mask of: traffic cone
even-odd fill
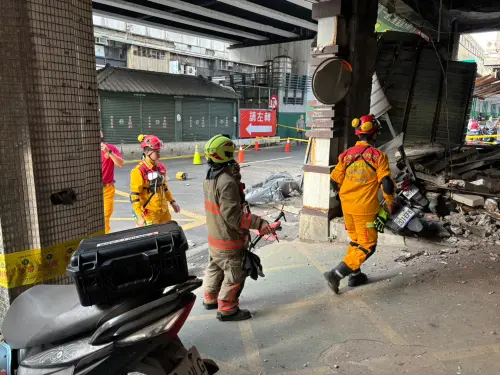
[[[202,162],[201,155],[199,151],[199,147],[197,144],[196,147],[193,160],[193,165],[200,165],[204,164]]]
[[[285,149],[285,152],[291,152],[291,147],[290,140],[288,137]]]
[[[260,149],[260,147],[257,138],[255,141],[255,151],[259,151]]]
[[[241,144],[240,147],[238,154],[238,163],[244,163],[245,161],[243,146]]]

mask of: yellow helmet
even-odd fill
[[[215,163],[220,164],[229,162],[234,160],[234,153],[236,149],[234,142],[230,139],[222,135],[216,135],[208,141],[205,145],[205,155],[206,159]]]

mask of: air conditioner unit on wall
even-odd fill
[[[192,76],[196,75],[196,68],[191,66],[187,66],[186,69],[186,74],[188,75],[192,75]]]

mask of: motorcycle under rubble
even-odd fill
[[[175,221],[170,223],[129,230],[100,237],[83,240],[71,258],[67,272],[75,280],[75,285],[40,285],[30,288],[14,300],[7,313],[2,325],[2,333],[5,341],[0,344],[0,375],[209,375],[217,373],[219,369],[213,361],[202,359],[196,348],[186,349],[177,335],[185,323],[195,303],[196,297],[193,291],[201,287],[203,281],[189,275],[185,251],[189,248],[182,228]]]

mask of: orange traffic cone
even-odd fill
[[[244,163],[245,161],[243,146],[241,144],[240,147],[238,154],[238,163]]]
[[[285,149],[285,152],[291,152],[291,147],[290,140],[288,137]]]
[[[257,138],[255,141],[255,151],[259,151],[260,149],[260,147]]]

